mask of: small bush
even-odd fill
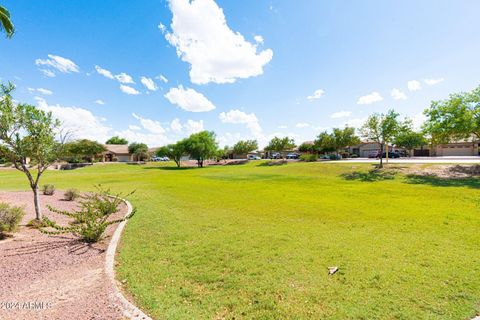
[[[73,201],[79,198],[80,196],[80,192],[76,189],[71,188],[73,189],[68,189],[64,194],[64,200],[69,201]]]
[[[44,195],[54,195],[55,191],[55,186],[51,184],[44,184],[42,190]]]
[[[5,203],[0,203],[0,235],[3,235],[4,232],[12,232],[16,230],[23,217],[25,214],[24,209],[20,207],[11,206]]]
[[[46,227],[47,225],[42,220],[32,219],[26,225],[26,226],[34,229],[38,229],[42,227]]]
[[[360,157],[356,154],[353,154],[349,157],[352,158],[357,158]]]
[[[314,162],[318,160],[318,155],[314,154],[302,154],[300,157],[300,161],[309,162]]]
[[[72,223],[68,226],[60,226],[54,221],[45,216],[43,220],[45,224],[45,227],[40,228],[40,232],[52,235],[70,233],[79,237],[84,241],[90,243],[95,243],[102,239],[105,231],[108,226],[131,218],[135,212],[134,209],[131,214],[126,217],[114,220],[109,219],[112,214],[118,212],[118,207],[122,201],[120,198],[130,195],[116,195],[116,197],[109,196],[109,190],[104,190],[99,185],[97,193],[82,197],[83,199],[80,203],[80,208],[71,212],[58,210],[48,205],[49,210],[55,213],[67,216],[73,219]]]

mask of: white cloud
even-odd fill
[[[186,111],[193,112],[205,112],[210,111],[216,108],[214,104],[210,101],[202,94],[190,88],[185,88],[181,85],[177,88],[171,88],[164,96],[168,99],[170,103],[178,105],[181,108]]]
[[[255,35],[254,38],[254,39],[257,43],[262,44],[264,43],[264,39],[263,36],[259,35]]]
[[[161,32],[164,33],[165,33],[166,29],[165,25],[163,23],[159,23],[158,27]]]
[[[186,124],[184,124],[184,127],[188,135],[189,134],[197,133],[204,130],[204,127],[203,120],[196,121],[188,119]]]
[[[129,130],[137,131],[141,130],[141,127],[140,127],[136,125],[129,125]]]
[[[134,84],[133,78],[129,75],[123,72],[119,74],[114,76],[120,83],[130,84]]]
[[[343,123],[342,126],[344,126],[353,127],[358,129],[362,127],[366,121],[367,119],[367,117],[363,117],[365,118],[358,118],[350,119]]]
[[[101,105],[105,105],[105,102],[102,100],[98,99],[94,101],[95,103]]]
[[[163,75],[159,74],[161,75],[159,75],[156,77],[154,78],[160,80],[165,83],[168,83],[168,79]]]
[[[298,128],[305,128],[311,126],[307,123],[297,123],[296,126]]]
[[[110,79],[114,79],[114,77],[112,73],[108,70],[104,69],[97,65],[95,65],[95,68],[98,74],[99,73],[101,75]]]
[[[427,119],[427,117],[422,113],[424,112],[422,112],[415,114],[412,118],[412,122],[414,130],[421,130],[421,128],[423,124]]]
[[[362,96],[358,99],[357,104],[363,105],[368,104],[370,104],[384,100],[383,99],[383,97],[377,92],[373,92],[369,94]]]
[[[343,118],[351,116],[352,112],[348,111],[340,111],[338,112],[332,113],[330,117],[333,119],[339,118]]]
[[[407,86],[409,91],[417,91],[421,89],[421,83],[419,81],[415,80],[412,80],[407,82]]]
[[[79,72],[79,68],[72,60],[62,57],[50,54],[48,54],[48,59],[36,59],[34,63],[38,66],[44,66],[48,68],[52,68],[61,73],[73,73],[71,72],[77,73]],[[54,71],[50,69],[40,69],[45,75],[51,77],[55,75]]]
[[[391,90],[391,95],[393,99],[398,100],[406,100],[407,98],[406,94],[400,90],[396,88],[395,88]]]
[[[435,85],[444,81],[444,78],[437,78],[435,79],[424,79],[424,82],[428,85]]]
[[[223,112],[219,114],[219,118],[222,123],[240,124],[244,124],[250,131],[253,136],[259,140],[264,140],[264,136],[262,132],[262,129],[259,123],[258,119],[254,113],[248,114],[244,112],[237,109],[234,109],[227,112]]]
[[[120,90],[125,93],[129,95],[136,95],[140,94],[140,92],[134,88],[131,87],[126,85],[120,85]]]
[[[223,10],[212,0],[170,0],[169,4],[173,15],[171,26],[172,32],[164,32],[168,42],[176,48],[177,54],[182,60],[190,64],[190,80],[196,84],[205,84],[210,82],[219,83],[233,83],[238,79],[247,78],[263,74],[263,68],[272,58],[273,52],[270,48],[257,53],[257,46],[247,41],[239,32],[235,32],[228,27]]]
[[[318,89],[314,91],[313,95],[307,96],[307,99],[310,100],[318,99],[323,96],[324,92],[324,90],[320,89]]]
[[[286,129],[289,127],[286,125],[281,125],[277,127],[280,129]]]
[[[28,88],[28,91],[31,93],[37,92],[43,95],[52,95],[53,93],[52,91],[44,88]]]
[[[39,109],[49,112],[52,112],[53,116],[61,121],[63,129],[67,131],[71,134],[71,138],[75,139],[82,138],[94,140],[101,142],[106,141],[111,135],[112,128],[105,124],[105,119],[94,115],[92,112],[86,109],[78,107],[65,107],[58,105],[49,105],[46,100],[40,97],[34,97],[37,101]]]
[[[153,134],[164,134],[166,131],[161,125],[158,121],[146,118],[141,117],[134,113],[132,113],[132,116],[139,121],[143,128],[149,132]]]
[[[158,86],[156,84],[153,80],[153,79],[146,77],[142,76],[141,78],[141,82],[148,90],[152,91],[156,91],[158,90]]]
[[[179,119],[177,118],[173,120],[172,121],[170,125],[171,130],[175,132],[181,132],[183,128],[183,127]]]
[[[43,74],[44,76],[49,77],[55,77],[55,73],[53,71],[46,69],[39,69]]]

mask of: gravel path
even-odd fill
[[[89,245],[78,241],[74,236],[68,235],[49,236],[42,234],[37,230],[28,228],[24,225],[35,217],[33,205],[33,192],[0,192],[0,202],[7,202],[11,204],[23,206],[27,213],[22,222],[20,229],[11,237],[0,241],[0,319],[122,319],[122,312],[119,304],[114,296],[114,291],[104,271],[105,253],[110,238],[105,239],[100,243]],[[58,192],[53,196],[41,196],[41,202],[44,208],[43,213],[61,224],[66,224],[68,219],[48,211],[45,207],[46,203],[62,210],[67,210],[75,207],[76,203],[61,200],[63,192]],[[111,236],[116,226],[107,228],[107,234]],[[127,209],[123,203],[119,215],[124,215]]]

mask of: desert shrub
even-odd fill
[[[318,155],[314,154],[302,154],[300,157],[300,161],[310,162],[314,162],[318,160]]]
[[[330,154],[329,157],[330,160],[338,160],[341,158],[336,154]]]
[[[73,201],[80,197],[80,192],[76,189],[72,188],[67,190],[66,191],[64,194],[64,199],[67,201]]]
[[[4,232],[12,232],[16,230],[23,217],[25,213],[23,208],[9,205],[5,203],[0,203],[0,235],[3,235]]]
[[[357,158],[360,157],[356,154],[351,154],[350,158]]]
[[[26,224],[26,226],[34,229],[38,229],[42,227],[46,227],[47,226],[44,222],[43,220],[33,219]]]
[[[42,191],[44,195],[54,195],[55,191],[55,186],[51,184],[45,184],[44,186],[43,184]]]
[[[118,162],[118,158],[116,157],[112,157],[112,162]]]
[[[109,195],[109,190],[102,189],[99,185],[96,193],[83,196],[78,209],[74,211],[62,211],[47,205],[49,211],[69,217],[73,219],[71,224],[67,226],[60,226],[54,221],[45,216],[43,220],[46,226],[39,229],[43,233],[52,235],[69,233],[79,237],[84,241],[90,243],[95,243],[102,239],[105,231],[108,226],[131,218],[135,214],[135,209],[126,217],[110,220],[111,215],[117,212],[122,200],[120,199],[131,194],[123,195],[119,194],[113,197]]]

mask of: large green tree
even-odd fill
[[[192,135],[185,140],[186,153],[190,155],[190,157],[196,160],[198,167],[203,167],[204,160],[214,157],[217,153],[218,147],[217,143],[215,139],[215,133],[208,131],[202,131]]]
[[[258,149],[258,144],[256,140],[240,140],[233,146],[233,150],[234,154],[240,155],[244,155],[248,154],[248,153]]]
[[[39,183],[42,175],[47,168],[54,162],[61,157],[63,150],[63,137],[59,142],[56,138],[59,133],[60,122],[52,116],[50,112],[47,113],[28,104],[14,103],[11,96],[14,86],[10,84],[6,86],[2,84],[0,88],[0,154],[13,164],[16,169],[24,173],[28,179],[31,188],[34,194],[34,203],[37,220],[41,220],[42,216],[39,195]],[[29,160],[33,167],[29,168]]]
[[[9,11],[4,7],[0,5],[0,32],[5,32],[7,38],[11,38],[14,34],[15,30],[14,26],[11,20]]]
[[[446,143],[452,140],[465,139],[473,137],[479,140],[480,136],[480,86],[469,92],[464,92],[452,94],[445,100],[432,101],[430,107],[423,112],[427,118],[424,125],[424,129],[431,138],[434,143]]]
[[[413,130],[412,122],[410,120],[406,120],[400,125],[396,136],[394,142],[397,147],[405,148],[409,156],[411,156],[411,152],[414,148],[422,146],[426,144],[427,142],[423,133],[421,132],[417,132]]]
[[[137,161],[141,161],[145,160],[148,156],[148,147],[146,144],[142,143],[138,143],[134,142],[129,145],[128,148],[129,153],[133,154],[135,158]]]
[[[325,131],[320,133],[317,137],[314,142],[315,148],[319,151],[317,152],[326,153],[335,151],[335,143],[334,139],[332,135]]]
[[[181,140],[174,144],[170,144],[162,147],[157,150],[156,155],[160,157],[164,157],[165,156],[171,159],[176,163],[177,167],[181,167],[181,158],[186,155],[186,147],[185,140]]]
[[[275,137],[271,139],[271,140],[265,149],[265,150],[270,151],[281,153],[285,151],[293,149],[296,145],[295,146],[294,140],[288,137],[281,138],[277,137]]]
[[[360,139],[355,133],[355,128],[346,126],[348,127],[346,127],[342,129],[338,128],[334,128],[332,132],[332,137],[333,147],[338,154],[342,149],[343,149],[349,146],[355,145],[359,143],[360,143]]]
[[[128,141],[124,138],[122,138],[118,136],[113,136],[115,137],[112,137],[106,141],[106,144],[119,145],[127,145],[128,143]]]
[[[99,155],[106,150],[105,146],[95,141],[90,140],[86,139],[76,140],[77,141],[70,142],[65,145],[65,153],[67,160],[80,160],[90,162],[92,162],[95,157]]]
[[[379,168],[383,168],[383,160],[382,153],[383,155],[384,146],[393,141],[398,132],[400,125],[398,118],[399,114],[393,110],[389,110],[386,114],[375,113],[369,116],[364,124],[361,129],[361,132],[364,137],[369,140],[378,143],[380,146],[380,161]],[[388,161],[388,151],[387,153],[387,163]]]

